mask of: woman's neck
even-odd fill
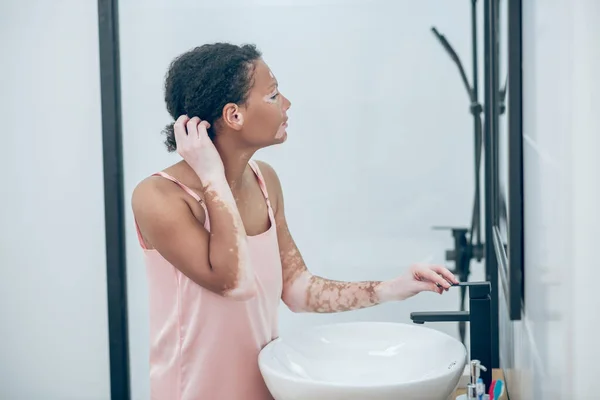
[[[214,142],[215,146],[221,157],[224,167],[226,179],[234,195],[242,186],[244,173],[248,165],[249,161],[255,152],[255,150],[245,149],[233,145],[225,140],[215,140]]]

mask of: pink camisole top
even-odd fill
[[[274,216],[264,179],[256,163],[251,160],[249,164],[256,175],[267,205],[271,228],[262,234],[247,237],[258,288],[258,295],[247,301],[238,301],[222,297],[200,286],[188,278],[166,260],[155,250],[146,248],[136,223],[139,242],[144,251],[149,289],[150,333],[150,374],[151,396],[152,400],[272,400],[258,367],[258,353],[265,345],[278,336],[277,319],[282,290],[282,271]],[[205,228],[210,231],[210,225],[207,209],[199,196],[185,185],[163,172],[156,174],[172,181],[201,203],[206,213]]]

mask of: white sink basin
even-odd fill
[[[354,322],[333,324],[308,328],[276,339],[264,347],[259,356],[259,366],[266,384],[275,400],[430,400],[446,400],[456,387],[466,364],[466,349],[461,342],[441,332],[428,328],[411,324],[376,322]]]

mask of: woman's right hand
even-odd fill
[[[199,177],[205,187],[216,181],[221,180],[225,178],[224,168],[222,160],[207,131],[210,125],[207,121],[203,121],[197,117],[190,118],[185,115],[181,115],[174,124],[174,133],[177,151],[180,156],[186,161]]]
[[[398,277],[388,281],[382,282],[378,288],[380,299],[383,301],[394,301],[405,300],[415,295],[424,291],[429,291],[441,294],[449,289],[451,285],[459,283],[458,279],[444,266],[423,264],[415,264],[404,274]]]

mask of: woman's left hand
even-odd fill
[[[381,301],[395,301],[404,300],[424,291],[429,291],[441,294],[449,289],[452,284],[458,284],[459,282],[453,274],[446,268],[439,265],[415,264],[404,274],[398,277],[388,281],[382,282],[377,289]]]

